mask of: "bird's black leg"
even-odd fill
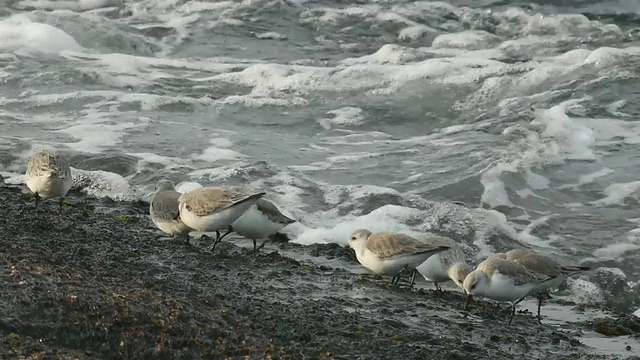
[[[435,287],[437,291],[442,291],[441,287],[439,286],[437,282],[434,282]]]
[[[516,303],[513,303],[510,310],[510,315],[508,323],[509,326],[512,322],[513,318],[515,314],[515,311]]]
[[[258,246],[257,250],[260,250],[264,248],[268,239],[264,240],[260,246]]]
[[[35,194],[35,208],[37,209],[40,199],[40,197],[38,193],[36,191]]]
[[[414,286],[415,284],[415,280],[416,272],[417,272],[414,268],[411,279],[409,286],[410,288]]]
[[[213,252],[215,248],[221,237],[220,236],[220,232],[217,230],[215,231],[216,235],[216,239],[215,239],[211,249],[211,252]]]
[[[190,244],[190,240],[189,233],[186,233],[185,236],[185,245],[189,245]]]
[[[467,295],[466,298],[464,306],[463,310],[467,311],[472,300],[472,295]]]
[[[538,319],[541,319],[541,308],[544,298],[543,300],[543,295],[539,295],[538,298],[538,304],[537,315]]]
[[[222,239],[228,235],[233,232],[233,228],[230,226],[227,231],[228,232],[224,233],[220,238],[219,236],[218,242],[221,241],[222,241]]]
[[[399,283],[400,277],[400,275],[409,267],[406,265],[392,278],[391,283],[393,285],[395,285]]]
[[[516,305],[523,301],[525,297],[523,297],[521,298],[514,303],[514,305]]]
[[[222,241],[222,239],[228,235],[233,232],[233,228],[230,226],[227,231],[226,233],[221,236],[220,237],[220,233],[217,229],[215,232],[216,232],[216,240],[215,240],[211,250],[213,252],[217,244]]]

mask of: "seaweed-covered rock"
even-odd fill
[[[585,327],[589,328],[598,333],[611,337],[623,336],[628,335],[640,336],[640,318],[633,315],[629,315],[621,318],[599,318],[583,322]]]
[[[470,312],[462,311],[463,299],[460,293],[390,287],[387,283],[334,271],[330,267],[314,265],[312,253],[348,260],[346,249],[340,246],[289,246],[286,252],[300,255],[298,260],[268,250],[259,255],[226,242],[211,253],[207,244],[186,245],[180,240],[161,240],[143,210],[145,205],[70,196],[69,205],[59,209],[56,201],[44,201],[36,211],[33,206],[33,196],[0,184],[0,349],[0,358],[149,359],[217,359],[221,358],[320,359],[512,359],[518,357],[556,359],[603,359],[607,356],[587,355],[587,348],[568,335],[561,335],[527,314],[517,314],[512,326],[507,326],[505,314],[497,314],[485,302],[475,302]]]

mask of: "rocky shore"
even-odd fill
[[[32,196],[19,188],[0,184],[0,359],[9,359],[321,359],[622,359],[628,356],[597,355],[576,338],[586,327],[580,324],[568,324],[560,329],[539,323],[533,316],[517,315],[511,327],[506,324],[504,313],[496,315],[494,306],[476,301],[469,312],[462,311],[463,297],[457,292],[438,293],[430,288],[409,289],[389,287],[385,281],[370,275],[360,275],[313,262],[313,257],[342,257],[344,262],[352,262],[349,252],[338,245],[299,246],[285,245],[287,257],[269,248],[255,257],[247,249],[233,245],[233,236],[212,254],[207,243],[184,244],[181,240],[161,239],[148,218],[148,204],[87,198],[71,192],[67,205],[59,209],[56,201],[46,201],[35,211]],[[637,322],[621,325],[615,322],[603,327],[608,329],[620,327],[637,334]]]

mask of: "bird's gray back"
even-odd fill
[[[461,262],[466,263],[467,258],[466,254],[460,245],[454,240],[448,237],[438,235],[434,234],[428,234],[424,242],[436,246],[449,246],[449,250],[439,253],[440,261],[445,265],[451,265],[455,263]]]
[[[478,265],[477,268],[485,273],[490,278],[494,273],[496,271],[505,276],[511,277],[516,285],[522,285],[528,283],[539,283],[548,280],[548,276],[530,271],[525,267],[512,261],[498,257],[491,256]]]
[[[34,176],[42,176],[46,174],[58,177],[62,179],[71,178],[71,172],[70,167],[64,157],[60,154],[43,151],[39,151],[30,158],[27,167],[27,175]]]
[[[167,220],[172,220],[178,217],[179,213],[179,207],[178,200],[182,194],[178,192],[171,190],[166,190],[155,193],[152,199],[151,204],[151,216],[158,219]]]
[[[296,220],[290,218],[281,213],[277,207],[266,199],[258,199],[256,203],[257,209],[266,215],[271,221],[282,224],[290,224],[296,222]]]
[[[557,276],[563,273],[561,265],[554,260],[546,256],[537,254],[533,252],[523,249],[514,249],[505,253],[506,259],[517,263],[523,266],[533,272],[551,276]]]

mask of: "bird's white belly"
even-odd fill
[[[566,280],[566,276],[560,276],[558,277],[553,279],[546,282],[542,283],[536,287],[536,291],[543,291],[548,289],[552,289],[556,288]]]
[[[401,257],[397,257],[389,259],[380,259],[377,255],[366,249],[363,254],[360,255],[356,254],[359,262],[372,271],[378,274],[394,276],[406,267],[408,270],[412,270],[425,261],[429,254],[424,254],[412,255]]]
[[[276,233],[286,225],[278,223],[269,220],[267,216],[258,210],[254,204],[236,220],[233,222],[232,226],[235,232],[244,237],[251,239],[262,239],[267,237]]]
[[[250,200],[209,215],[199,216],[185,208],[184,204],[180,204],[180,215],[181,219],[185,224],[194,229],[203,232],[207,232],[219,230],[225,230],[246,211],[249,207],[255,203],[257,199],[252,201]]]
[[[41,176],[27,176],[25,181],[27,186],[32,192],[36,193],[43,198],[64,197],[70,188],[72,183],[71,179],[61,179],[57,177]]]
[[[493,275],[491,279],[489,288],[480,295],[497,301],[506,301],[510,302],[515,301],[527,295],[536,287],[537,283],[528,283],[520,285],[515,285],[514,280],[507,276],[503,275],[496,271]]]
[[[450,280],[447,269],[443,265],[440,258],[440,254],[435,254],[419,265],[416,269],[427,281],[434,282],[445,282]]]
[[[184,234],[190,232],[192,229],[181,221],[176,220],[168,221],[163,221],[152,219],[154,223],[159,229],[167,234],[171,235],[175,235]]]

